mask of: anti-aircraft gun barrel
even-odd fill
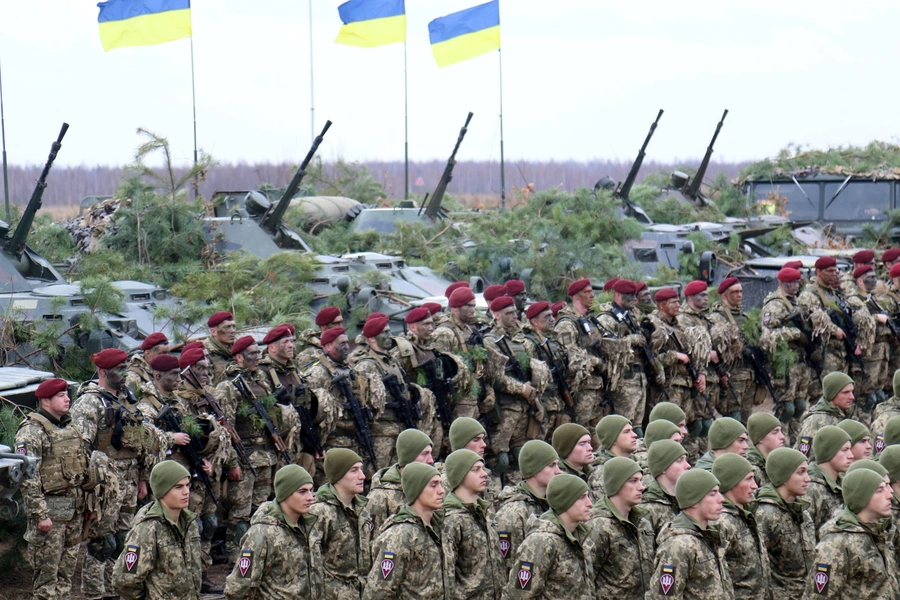
[[[327,120],[321,132],[314,140],[312,146],[279,200],[276,204],[271,205],[261,219],[260,224],[263,228],[273,233],[276,233],[289,206],[291,200],[296,193],[302,180],[307,172],[307,168],[314,156],[326,133],[332,124],[331,120]]]
[[[453,171],[456,164],[456,154],[467,132],[468,126],[473,115],[470,111],[463,126],[460,130],[458,138],[440,180],[427,205],[424,211],[425,215],[432,219],[436,219],[439,213],[443,197],[445,194],[447,186],[451,180]]]
[[[52,143],[48,159],[36,183],[35,188],[27,206],[12,236],[6,243],[6,250],[20,257],[24,249],[26,238],[33,224],[35,214],[41,207],[43,194],[47,184],[46,179],[61,147],[61,143],[70,125],[64,122],[59,133],[57,140]]]
[[[630,191],[634,184],[646,154],[646,150],[649,143],[654,134],[660,119],[665,110],[660,109],[656,118],[650,127],[648,134],[641,147],[629,173],[621,187],[616,190],[614,197],[628,202]]]
[[[725,109],[720,121],[718,123],[716,129],[708,147],[705,155],[697,171],[684,195],[696,201],[699,196],[700,187],[709,165],[715,143],[722,127],[725,119],[729,111]]]

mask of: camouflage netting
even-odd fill
[[[63,222],[66,228],[74,242],[78,253],[90,253],[102,246],[99,241],[112,221],[116,212],[122,205],[122,200],[118,198],[111,198],[95,205],[85,214]]]
[[[822,150],[804,149],[795,145],[786,147],[775,157],[754,163],[743,170],[733,184],[740,185],[751,179],[762,179],[783,175],[808,176],[820,173],[900,180],[900,146],[879,141],[874,141],[863,147],[849,145]]]

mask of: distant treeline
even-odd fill
[[[567,161],[557,162],[511,161],[506,164],[507,195],[511,194],[512,187],[521,188],[527,184],[533,184],[537,190],[558,188],[565,191],[592,186],[606,174],[620,182],[627,176],[632,163],[608,160],[596,160],[587,162]],[[49,206],[76,206],[85,196],[110,195],[114,193],[123,178],[123,167],[88,166],[70,167],[54,166],[48,178],[48,186],[44,195],[44,203]],[[200,186],[201,195],[208,198],[216,190],[254,189],[266,184],[276,187],[285,187],[297,165],[287,164],[238,164],[222,164],[211,170]],[[474,161],[457,163],[448,192],[457,195],[499,195],[501,187],[499,162]],[[404,163],[368,161],[360,164],[368,169],[374,179],[382,184],[389,198],[403,197]],[[410,194],[419,197],[434,189],[445,167],[445,161],[410,162]],[[11,204],[24,206],[30,197],[41,166],[9,167],[9,190]],[[643,164],[638,182],[651,173],[669,173],[676,169],[696,169],[698,160],[685,164],[648,161]],[[749,163],[728,163],[712,162],[707,173],[707,180],[722,171],[731,180]],[[323,170],[326,177],[333,171],[333,165],[326,163]]]

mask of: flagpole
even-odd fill
[[[311,127],[310,131],[311,139],[311,143],[314,143],[315,133],[314,102],[314,73],[313,50],[313,25],[312,4],[312,0],[309,0],[309,28],[310,50],[310,108],[311,112],[310,119]]]
[[[2,74],[0,74],[0,137],[2,137],[2,159],[3,181],[6,218],[7,224],[11,223],[10,203],[9,196],[8,177],[7,156],[5,140],[5,119],[3,109],[2,82]]]
[[[192,86],[192,100],[193,122],[193,158],[194,168],[198,165],[197,131],[196,108],[195,78],[194,69],[193,33],[193,31],[190,37],[191,76]],[[193,190],[193,197],[196,201],[198,195],[199,177],[195,174]]]
[[[502,81],[502,54],[500,49],[498,49],[499,72],[500,94],[499,92],[500,106],[500,165],[501,187],[501,211],[506,211],[505,179],[504,139],[503,130],[503,104]]]
[[[405,131],[404,135],[405,143],[404,141],[405,151],[404,149],[405,158],[404,200],[410,199],[409,188],[409,166],[408,143],[408,98],[407,63],[407,43],[404,41],[404,102],[404,123]]]

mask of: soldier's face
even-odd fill
[[[699,311],[703,311],[708,307],[709,299],[708,292],[704,291],[691,296],[687,297],[687,301],[690,306],[694,309]]]
[[[742,286],[739,284],[735,284],[730,287],[723,293],[722,297],[728,306],[734,308],[739,308],[742,306],[743,294]]]
[[[474,321],[476,309],[476,304],[474,300],[462,306],[457,309],[457,315],[459,320],[464,323],[470,323]]]
[[[669,318],[674,318],[680,313],[680,302],[676,297],[662,302],[658,303],[658,308],[663,315]]]
[[[681,420],[677,425],[681,434],[681,439],[683,440],[688,434],[688,432],[686,428],[686,420]],[[679,442],[682,440],[678,440]]]
[[[709,521],[716,521],[720,516],[723,509],[723,497],[719,491],[719,486],[715,485],[697,505],[699,516],[703,519]]]
[[[638,441],[638,436],[634,431],[632,425],[626,424],[618,436],[614,444],[615,447],[629,454],[633,452],[637,449]]]
[[[169,510],[184,509],[188,508],[190,501],[190,477],[185,477],[177,482],[159,501]]]
[[[433,318],[429,316],[421,321],[409,324],[409,329],[420,339],[424,341],[431,340],[435,327]],[[460,321],[467,322],[469,321],[464,321],[461,317]],[[474,315],[474,310],[472,314]]]
[[[746,458],[747,452],[750,446],[749,434],[743,433],[725,449],[726,453],[734,453]]]
[[[441,484],[441,479],[439,475],[435,475],[426,486],[418,498],[418,502],[422,504],[426,508],[433,510],[437,510],[441,508],[443,504],[444,490]]]
[[[576,522],[586,522],[590,519],[590,515],[592,507],[592,502],[587,491],[581,496],[575,502],[566,512],[571,519]]]
[[[479,434],[465,445],[464,448],[472,451],[479,455],[479,456],[484,457],[485,452],[487,444],[485,440],[485,434]]]
[[[296,345],[296,336],[286,336],[268,345],[268,353],[281,362],[286,362],[290,360],[294,357]]]
[[[751,470],[743,479],[730,490],[727,494],[732,501],[742,506],[748,504],[754,500],[756,491],[758,488],[755,478],[755,473]]]
[[[169,346],[165,344],[158,344],[144,351],[144,357],[145,361],[149,363],[155,358],[160,355],[169,353]]]
[[[344,362],[350,354],[350,347],[348,338],[345,334],[341,334],[332,342],[325,346],[325,351],[330,357],[339,362]]]
[[[236,328],[235,321],[231,320],[224,321],[217,326],[211,328],[211,332],[214,338],[220,343],[226,346],[233,344],[236,338]]]
[[[486,489],[488,474],[482,461],[478,461],[470,468],[461,485],[472,492],[480,494]]]
[[[874,290],[876,286],[877,280],[873,273],[869,273],[863,278],[861,278],[862,287],[865,291],[870,292]]]
[[[891,516],[891,503],[893,491],[889,484],[885,483],[881,483],[867,504],[866,509],[875,515],[880,518],[885,518]]]
[[[830,267],[826,269],[818,269],[816,272],[816,277],[818,282],[825,286],[836,287],[839,282],[837,267]]]
[[[854,399],[854,384],[851,383],[846,385],[831,401],[836,406],[844,410],[848,410],[853,403]]]
[[[429,465],[433,465],[435,461],[432,453],[433,449],[431,445],[427,445],[416,457],[413,462],[417,462]]]
[[[375,337],[376,344],[384,350],[388,350],[392,348],[395,344],[393,337],[392,337],[390,328],[386,327],[384,331],[383,331]],[[433,319],[432,324],[433,326]]]
[[[301,486],[292,494],[287,497],[284,502],[287,506],[290,512],[301,515],[309,513],[314,498],[312,488],[312,483],[308,483]]]
[[[236,356],[238,364],[244,369],[251,371],[257,370],[261,356],[261,352],[257,344],[251,344],[250,346]]]
[[[804,496],[807,491],[808,485],[811,480],[808,471],[808,462],[804,461],[792,474],[783,485],[788,493],[795,496]]]
[[[566,460],[573,465],[578,466],[584,466],[590,464],[593,460],[593,449],[591,443],[591,435],[586,434],[580,438]]]
[[[534,318],[529,320],[537,332],[544,333],[552,329],[552,328],[555,323],[555,319],[553,316],[552,311],[549,309],[540,313]]]
[[[635,307],[637,303],[637,294],[625,294],[615,293],[618,299],[617,304],[621,307],[626,310],[631,309]]]
[[[630,506],[635,506],[640,505],[645,487],[642,482],[642,473],[638,472],[631,476],[622,486],[616,495]]]
[[[366,477],[363,468],[363,464],[357,461],[351,468],[335,485],[353,494],[363,494],[365,482]]]
[[[537,484],[545,488],[553,477],[561,473],[559,466],[559,460],[554,460],[533,476]]]
[[[684,473],[691,469],[690,463],[687,460],[686,456],[681,456],[673,462],[668,468],[663,471],[663,474],[674,484],[681,476]]]
[[[828,462],[838,473],[843,473],[848,470],[854,459],[851,444],[848,440],[841,448]]]
[[[652,304],[652,298],[651,294],[649,290],[645,288],[637,293],[637,299],[640,304],[647,305]]]
[[[517,322],[517,311],[513,305],[502,310],[495,314],[502,327],[508,329],[513,328]]]
[[[773,450],[784,446],[785,436],[780,426],[778,426],[761,439],[757,445],[761,448],[766,456]]]
[[[181,372],[179,367],[168,371],[153,373],[158,385],[161,390],[166,393],[170,393],[177,389],[181,382]]]
[[[201,387],[205,386],[209,383],[211,371],[211,366],[208,360],[204,359],[194,364],[191,368],[191,371],[197,379]]]
[[[593,305],[594,298],[594,294],[592,286],[588,285],[581,291],[576,294],[577,299],[578,298],[582,305],[589,308]]]
[[[527,297],[525,292],[521,292],[521,293],[514,295],[513,298],[515,305],[516,311],[524,311],[527,301]]]
[[[781,282],[780,284],[782,289],[786,295],[791,296],[796,296],[799,292],[801,285],[801,281],[799,280],[789,282]]]
[[[866,459],[870,458],[872,449],[871,440],[869,436],[865,436],[855,443],[851,448],[854,461]]]
[[[111,369],[105,369],[107,385],[113,390],[121,390],[124,386],[127,373],[127,370],[124,364]]]
[[[43,410],[55,418],[58,419],[69,412],[70,406],[70,399],[66,390],[64,390],[47,399],[42,399],[40,403]]]

